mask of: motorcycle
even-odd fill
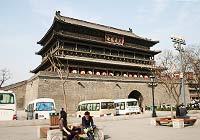
[[[94,133],[94,128],[93,127],[90,127],[83,129],[85,133],[86,135],[87,133],[87,137],[88,135],[89,140],[95,140]]]

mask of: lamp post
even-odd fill
[[[157,84],[155,80],[155,76],[150,76],[150,81],[149,86],[153,87],[152,88],[152,105],[153,103],[152,110],[152,117],[157,117],[155,109],[154,95],[154,90],[156,85],[157,87]]]
[[[174,41],[174,48],[178,51],[179,51],[180,60],[181,66],[180,72],[181,88],[182,101],[184,105],[186,105],[185,92],[184,76],[183,65],[183,54],[184,50],[182,46],[180,45],[186,45],[185,39],[184,39],[180,37],[172,36],[174,37],[171,37],[173,43]]]

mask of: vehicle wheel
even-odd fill
[[[97,140],[104,140],[104,135],[102,130],[97,128],[95,128],[94,131],[94,139]]]

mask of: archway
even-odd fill
[[[138,91],[137,90],[133,90],[128,96],[128,98],[133,98],[138,100],[140,108],[142,106],[143,98],[142,94]]]

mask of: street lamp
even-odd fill
[[[155,80],[155,76],[150,76],[150,81],[149,86],[153,87],[152,88],[152,100],[153,104],[152,109],[152,117],[157,117],[155,109],[154,96],[154,90],[156,85],[157,87],[157,84]]]
[[[182,46],[180,45],[186,45],[185,39],[184,39],[180,37],[173,36],[171,37],[172,41],[173,43],[174,41],[174,48],[178,51],[179,51],[180,60],[181,64],[180,76],[181,84],[181,89],[182,101],[184,104],[185,105],[186,105],[185,92],[184,76],[183,65],[183,54],[184,50]]]

